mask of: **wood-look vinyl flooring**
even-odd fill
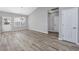
[[[30,30],[24,30],[20,31],[10,32],[5,32],[0,34],[0,51],[79,51],[79,46],[75,44],[69,42],[58,40],[58,34],[56,33],[52,33],[46,34],[34,31]]]

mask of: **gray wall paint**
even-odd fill
[[[46,8],[40,8],[42,7],[38,8],[29,16],[29,29],[41,32],[46,33],[48,32],[47,27],[48,26],[47,21],[48,18],[47,15],[48,17]]]
[[[1,28],[2,28],[1,24],[2,26],[1,22],[3,22],[1,20],[2,18],[0,16],[0,34],[2,30]]]
[[[31,13],[28,18],[29,18],[29,29],[31,30],[40,31],[38,32],[48,33],[48,10],[52,8],[53,7],[41,7],[37,8],[33,13],[32,11],[32,15]]]
[[[18,17],[22,16],[26,18],[26,23],[25,24],[26,26],[24,27],[28,28],[28,16],[27,15],[23,15],[12,13],[0,11],[0,33],[1,31],[1,21],[2,17],[1,19],[2,16],[7,16],[12,17],[13,20],[14,17]]]

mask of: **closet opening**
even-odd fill
[[[56,36],[58,39],[59,33],[59,8],[56,8],[48,10],[48,34],[51,36]]]

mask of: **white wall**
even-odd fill
[[[41,7],[37,8],[32,14],[30,14],[28,18],[29,18],[28,22],[29,20],[29,29],[31,30],[40,31],[38,32],[48,33],[48,10],[52,8],[53,7]]]
[[[29,18],[29,29],[31,30],[40,31],[38,32],[48,33],[48,26],[47,21],[48,23],[48,16],[47,18],[48,14],[47,9],[45,8],[39,7],[41,8],[37,8],[28,18]]]

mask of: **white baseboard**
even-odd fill
[[[75,43],[78,45],[79,45],[79,43]]]
[[[31,30],[43,33],[48,34],[48,32],[41,31],[33,29],[28,29]]]

